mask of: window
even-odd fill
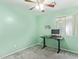
[[[65,17],[61,17],[57,18],[56,23],[58,25],[56,25],[59,30],[60,28],[60,32],[62,36],[64,35],[68,36],[72,36],[73,32],[73,16],[63,16]]]

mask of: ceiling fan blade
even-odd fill
[[[25,0],[26,2],[30,2],[35,3],[34,1],[29,0]]]
[[[56,5],[47,4],[46,6],[50,7],[54,7]]]
[[[36,6],[32,7],[28,10],[33,10],[35,7]]]
[[[57,3],[53,2],[49,4],[46,4],[46,6],[54,8],[56,4]]]

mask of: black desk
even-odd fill
[[[45,39],[54,39],[58,41],[58,49],[57,53],[59,53],[61,49],[60,48],[60,40],[64,39],[64,38],[60,36],[58,36],[54,35],[56,36],[52,35],[54,36],[50,35],[48,36],[46,35],[40,37],[43,38],[43,48],[47,47]]]

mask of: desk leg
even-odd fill
[[[60,39],[58,39],[58,49],[57,53],[61,52],[60,51]]]
[[[42,49],[48,46],[46,46],[45,37],[43,37],[43,38],[43,45]]]

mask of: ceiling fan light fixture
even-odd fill
[[[40,5],[36,4],[35,8],[38,10],[42,10],[40,11],[44,10],[44,4],[38,4]]]
[[[44,4],[40,4],[40,10],[44,10]]]
[[[36,5],[35,7],[38,11],[40,9],[39,5]]]

